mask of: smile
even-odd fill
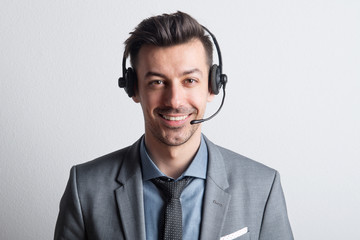
[[[178,121],[185,120],[188,116],[189,115],[179,116],[175,116],[177,117],[173,116],[161,115],[161,117],[167,120],[172,121]]]

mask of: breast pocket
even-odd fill
[[[250,240],[251,239],[250,236],[250,232],[247,233],[239,237],[232,239],[235,240]]]
[[[250,238],[250,232],[249,232],[247,227],[246,227],[227,235],[220,238],[220,240],[249,240]]]

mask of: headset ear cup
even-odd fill
[[[218,94],[221,86],[220,83],[220,71],[218,65],[215,64],[211,66],[209,77],[210,77],[209,81],[209,85],[210,83],[212,93],[216,95]]]
[[[126,72],[126,77],[125,75],[126,83],[125,90],[129,97],[131,97],[135,95],[135,90],[136,78],[136,74],[132,68],[128,68]]]

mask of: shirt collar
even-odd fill
[[[206,143],[203,136],[201,136],[201,141],[200,146],[194,158],[191,163],[187,169],[179,178],[180,179],[186,176],[194,177],[197,178],[206,179],[207,166],[208,162],[208,152]],[[141,141],[140,147],[140,151],[142,170],[143,180],[146,181],[154,178],[161,177],[168,177],[163,173],[162,173],[151,159],[147,152],[144,140],[144,136]]]

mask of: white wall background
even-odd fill
[[[281,0],[197,1],[192,0],[174,1],[122,1],[108,0],[86,1],[54,0],[22,1],[2,0],[0,4],[0,229],[0,239],[51,239],[58,211],[58,204],[66,184],[70,167],[131,144],[144,132],[141,109],[117,87],[117,78],[121,75],[122,45],[128,34],[142,19],[165,12],[186,11],[216,34],[222,50],[225,71],[229,78],[226,103],[220,115],[203,125],[204,133],[215,142],[272,167],[280,171],[291,223],[296,239],[360,239],[359,225],[360,219],[360,66],[360,2],[355,0]],[[220,96],[217,101],[209,106],[209,114],[217,108]]]

